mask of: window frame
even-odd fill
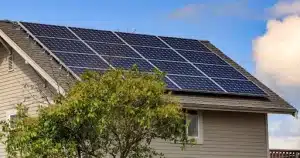
[[[16,116],[17,114],[17,110],[15,109],[10,110],[6,111],[7,122],[8,121],[9,121],[9,125],[11,128],[11,121],[10,123],[11,117],[12,116]]]
[[[198,134],[195,138],[195,136],[189,136],[188,133],[188,127],[186,128],[186,132],[188,136],[189,139],[194,139],[196,142],[196,144],[203,144],[203,115],[202,111],[197,110],[193,109],[186,109],[186,115],[187,113],[186,120],[188,120],[188,115],[189,115],[188,111],[196,111],[197,114],[195,115],[199,116],[196,118],[198,118],[197,120],[198,130]]]

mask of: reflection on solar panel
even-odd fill
[[[89,29],[77,28],[71,27],[70,29],[79,36],[82,40],[93,41],[108,43],[112,43],[125,44],[119,38],[110,31],[106,31],[98,30]]]
[[[226,66],[211,65],[195,64],[199,69],[210,77],[223,78],[236,79],[247,80],[244,76],[232,67]]]
[[[205,77],[198,77],[186,76],[168,75],[171,79],[177,83],[181,88],[188,90],[198,90],[211,92],[215,91],[216,92],[225,92],[217,86],[217,85],[207,78]]]
[[[91,46],[98,54],[102,55],[113,56],[130,57],[136,58],[140,58],[142,57],[135,52],[130,47],[126,45],[112,44],[99,43],[93,42],[87,42],[87,44]]]
[[[184,62],[185,60],[179,55],[176,52],[171,49],[167,49],[157,48],[146,47],[134,46],[134,48],[146,58],[149,59],[162,60],[179,61],[180,61]]]
[[[147,72],[151,72],[154,68],[153,66],[149,64],[146,60],[142,59],[123,58],[119,57],[104,57],[113,67],[120,68],[128,69],[132,68],[133,65],[136,65],[139,69],[141,71]]]
[[[188,60],[194,63],[212,64],[219,65],[228,65],[227,63],[215,54],[214,53],[204,52],[189,51],[183,50],[177,50],[177,52],[178,52],[182,55]]]
[[[128,44],[132,45],[145,46],[157,47],[164,48],[168,48],[168,46],[166,45],[155,36],[149,35],[133,34],[129,33],[125,33],[117,32],[118,35],[125,40]]]
[[[22,23],[33,35],[38,36],[54,37],[59,38],[76,39],[77,39],[66,27],[62,26],[48,25],[42,24],[28,23],[22,22]]]
[[[108,65],[99,57],[96,55],[92,55],[78,54],[70,53],[54,52],[55,55],[68,66],[84,67],[93,68],[97,68],[108,69]]]
[[[179,91],[188,91],[222,93],[227,93],[241,95],[245,95],[266,96],[265,92],[249,80],[223,59],[203,45],[200,41],[196,40],[168,37],[116,32],[85,29],[78,28],[48,25],[28,23],[21,23],[21,26],[32,35],[36,37],[42,45],[46,46],[53,54],[71,70],[78,75],[82,74],[86,70],[93,70],[99,72],[103,72],[111,67],[128,69],[135,65],[143,72],[151,72],[155,67],[162,71],[167,73],[165,80],[168,89]]]
[[[161,40],[162,39],[172,47],[176,49],[190,50],[201,51],[210,52],[210,50],[203,45],[197,40],[187,39],[178,38],[170,37],[162,37],[160,36]]]
[[[72,52],[82,53],[89,54],[96,54],[90,50],[85,44],[80,41],[74,40],[57,39],[53,38],[39,37],[37,38],[48,48],[53,51],[57,51]]]

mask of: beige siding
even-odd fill
[[[263,114],[232,112],[204,111],[203,114],[203,132],[204,140],[203,144],[200,144],[192,146],[188,146],[185,151],[181,151],[180,146],[176,144],[171,143],[167,143],[163,141],[156,141],[152,144],[155,148],[164,153],[166,157],[171,158],[267,158],[267,154],[266,127],[265,119],[266,115]]]
[[[8,70],[8,62],[7,58],[8,54],[5,48],[0,44],[0,120],[7,119],[7,111],[11,110],[15,108],[16,104],[22,103],[29,106],[30,108],[29,112],[32,114],[36,112],[38,105],[45,103],[45,99],[42,98],[45,96],[51,97],[50,92],[45,93],[44,86],[47,86],[46,82],[27,64],[25,62],[16,52],[13,52],[14,64],[14,70],[10,72]],[[0,147],[0,157],[4,157],[4,147],[2,144]],[[46,88],[54,92],[55,92],[53,88]],[[42,92],[46,94],[42,94],[40,92]]]

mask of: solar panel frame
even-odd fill
[[[73,27],[69,27],[75,34],[83,40],[86,41],[91,41],[103,43],[121,44],[126,44],[116,36],[114,34],[112,31],[99,30],[91,29],[79,28]],[[107,40],[108,39],[110,40]]]
[[[19,22],[20,25],[21,23],[24,28],[25,26],[27,30],[31,32],[31,34],[36,36],[51,37],[59,38],[72,39],[77,39],[65,26],[51,25],[41,24],[33,23],[23,22]],[[39,29],[38,33],[36,30],[38,25],[43,27],[43,29]]]
[[[210,50],[197,40],[193,39],[186,39],[174,37],[158,36],[159,38],[165,42],[171,47],[175,49],[188,50],[201,51],[210,52]],[[194,43],[191,43],[192,42]]]
[[[188,60],[193,63],[211,64],[216,65],[228,65],[228,66],[230,65],[216,54],[212,52],[203,52],[199,51],[181,50],[176,50],[177,52],[183,56]]]
[[[197,76],[190,76],[172,75],[166,75],[170,78],[177,83],[178,83],[179,86],[182,87],[183,90],[195,90],[209,92],[220,92],[224,93],[225,91],[222,89],[208,78],[204,76],[203,77]],[[200,83],[202,84],[199,84]]]
[[[142,57],[138,54],[128,46],[125,44],[119,45],[121,44],[112,44],[104,43],[90,42],[86,42],[89,46],[93,48],[99,55],[106,56],[112,56],[129,57],[136,58],[140,58]]]
[[[184,58],[183,58],[174,51],[172,49],[166,48],[159,48],[149,47],[133,46],[136,50],[146,58],[150,60],[159,60],[174,61],[185,62]]]
[[[96,55],[81,54],[73,53],[54,52],[53,52],[58,58],[66,64],[66,66],[81,67],[91,68],[95,68],[108,69],[109,67],[109,65],[104,61]],[[90,61],[88,62],[83,62],[85,61]]]
[[[266,92],[251,81],[247,80],[238,80],[220,79],[213,79],[225,89],[226,89],[227,92],[234,94],[246,94],[255,96],[266,96],[267,94]],[[253,91],[257,91],[257,93],[255,92]]]
[[[131,68],[132,68],[133,65],[137,65],[138,69],[143,72],[151,72],[155,69],[154,68],[150,63],[145,60],[141,58],[129,58],[119,57],[103,56],[104,59],[114,67],[117,68],[122,68],[127,70]]]
[[[238,71],[231,66],[215,65],[196,64],[195,64],[199,69],[210,77],[212,78],[216,78],[233,79],[244,80],[248,80],[247,78]]]
[[[129,33],[119,32],[115,32],[116,34],[130,45],[135,46],[144,46],[153,47],[164,48],[168,48],[167,44],[166,46],[161,40],[157,38],[158,37],[153,35],[137,34]],[[139,40],[142,39],[144,40]],[[139,38],[141,39],[138,39]],[[140,42],[137,42],[138,41]],[[153,44],[154,43],[156,44]]]
[[[168,74],[187,75],[196,76],[206,76],[201,72],[199,71],[189,63],[187,62],[176,62],[166,61],[150,60],[151,64],[152,63],[160,70],[167,73]]]
[[[92,50],[88,48],[85,44],[78,40],[73,40],[61,39],[53,38],[41,37],[37,37],[41,43],[42,42],[49,50],[54,51],[71,52],[78,53],[91,54],[95,54]]]

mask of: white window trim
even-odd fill
[[[10,110],[6,111],[7,120],[11,120],[10,119],[12,115],[17,115],[17,110],[15,109]]]
[[[193,111],[197,111],[198,119],[198,136],[196,137],[188,136],[189,139],[195,139],[196,142],[194,143],[199,144],[203,144],[204,140],[203,142],[203,135],[204,137],[203,133],[204,129],[203,131],[203,115],[202,111],[195,110]],[[187,131],[187,135],[188,133],[188,128],[186,129]],[[187,110],[189,110],[188,108]],[[191,108],[190,110],[192,110]]]

